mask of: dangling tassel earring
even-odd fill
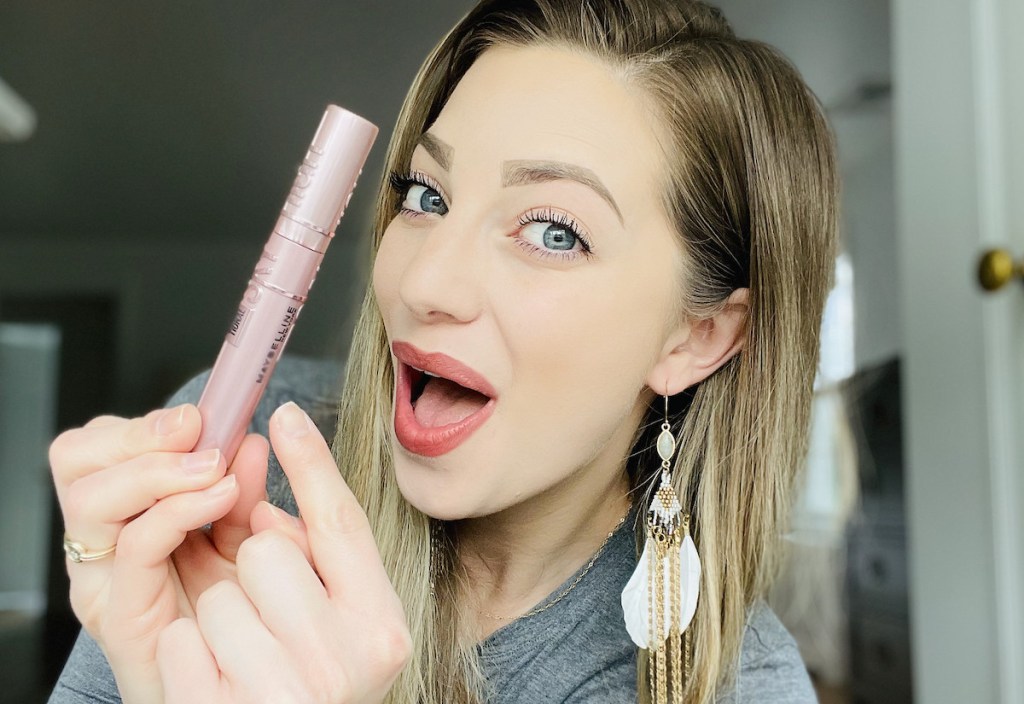
[[[689,681],[691,641],[689,631],[683,636],[695,613],[701,571],[700,562],[689,531],[690,515],[682,513],[682,506],[672,485],[671,461],[676,445],[668,419],[668,396],[665,394],[665,418],[657,443],[658,453],[662,460],[660,484],[648,510],[645,546],[636,568],[622,593],[622,603],[627,631],[637,646],[648,650],[648,677],[651,701],[655,704],[682,704],[683,681]]]

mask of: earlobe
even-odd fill
[[[662,355],[648,374],[647,383],[658,394],[674,395],[704,380],[742,350],[745,346],[749,317],[748,288],[740,288],[732,292],[718,313],[711,317],[682,324],[666,341]]]

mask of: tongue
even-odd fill
[[[414,414],[418,422],[425,427],[435,427],[455,423],[467,417],[484,406],[489,399],[483,395],[449,380],[437,377],[430,377],[421,395],[414,405]]]

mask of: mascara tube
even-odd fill
[[[324,255],[352,193],[378,131],[377,126],[338,106],[329,104],[297,175],[275,226],[256,265],[198,404],[203,424],[195,450],[219,448],[229,464],[233,459],[275,366],[282,353],[318,271]]]

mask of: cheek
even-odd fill
[[[389,227],[385,231],[374,261],[372,273],[372,283],[379,308],[385,314],[392,308],[398,297],[398,284],[404,265],[401,255],[401,249],[396,246],[396,238]]]
[[[614,417],[632,406],[643,387],[646,375],[659,348],[663,313],[655,296],[645,295],[633,277],[596,277],[590,282],[575,281],[564,287],[535,288],[530,294],[517,296],[508,309],[516,327],[505,331],[512,358],[512,368],[526,400],[548,418],[577,416],[604,408]]]
[[[635,283],[636,278],[624,277],[615,279],[594,277],[590,282],[574,282],[563,290],[538,291],[516,297],[522,338],[530,341],[533,354],[543,358],[552,371],[573,376],[577,373],[613,373],[627,359],[633,367],[646,363],[656,344],[656,338],[663,333],[664,306],[655,293]]]

